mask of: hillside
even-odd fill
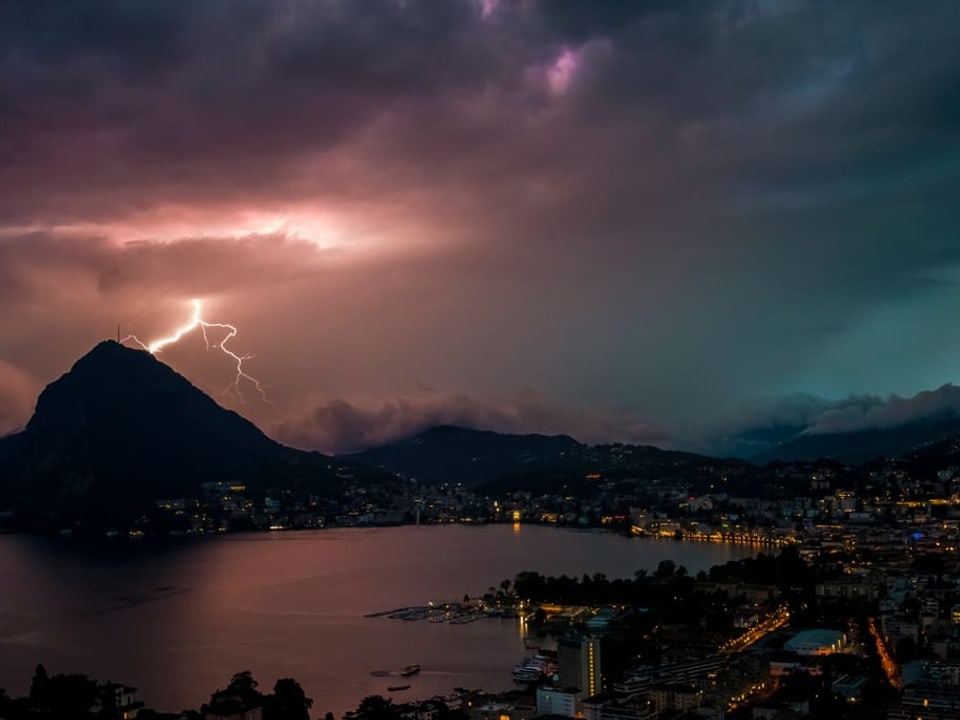
[[[437,426],[411,438],[345,456],[350,459],[408,477],[434,482],[460,482],[466,485],[474,485],[507,475],[518,474],[534,468],[563,464],[578,450],[586,447],[567,436],[551,436],[536,434],[508,434],[449,426]]]
[[[592,446],[580,443],[567,436],[507,434],[440,425],[408,439],[347,456],[351,459],[394,473],[431,482],[461,483],[492,495],[521,490],[546,493],[566,486],[573,494],[588,494],[596,490],[598,477],[642,483],[653,479],[686,478],[704,487],[729,488],[728,481],[739,487],[742,480],[752,476],[752,465],[742,460],[713,458],[688,452],[665,450],[650,446],[617,444]]]
[[[12,508],[21,515],[58,517],[75,514],[125,514],[157,498],[196,495],[202,483],[221,480],[245,482],[254,488],[306,480],[321,489],[331,484],[330,458],[285,447],[267,437],[248,420],[222,407],[180,375],[148,353],[105,340],[77,361],[69,372],[51,384],[40,394],[34,414],[23,432],[0,439],[0,508]]]
[[[960,435],[960,418],[931,418],[912,422],[889,428],[874,428],[842,433],[824,433],[800,432],[793,437],[748,457],[753,462],[761,465],[774,461],[814,460],[820,458],[828,458],[851,464],[858,464],[879,458],[893,458],[902,456],[929,445]]]

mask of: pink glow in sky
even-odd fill
[[[577,63],[577,56],[575,52],[565,48],[551,65],[547,71],[548,84],[551,90],[554,94],[561,95],[565,93],[569,87],[576,69]]]
[[[929,0],[920,14],[895,3],[791,3],[763,13],[746,0],[704,3],[579,0],[404,0],[297,0],[93,3],[51,0],[0,4],[0,359],[0,433],[24,425],[36,393],[120,324],[124,333],[163,338],[188,318],[190,297],[240,330],[243,348],[257,351],[243,367],[268,386],[272,405],[238,402],[221,391],[234,375],[201,341],[165,347],[162,360],[281,439],[324,450],[349,449],[406,434],[438,421],[509,430],[567,432],[584,439],[683,443],[753,423],[793,422],[824,410],[823,398],[904,396],[957,379],[960,339],[954,331],[956,268],[960,267],[956,198],[960,158],[945,141],[956,127],[955,0]]]

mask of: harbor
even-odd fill
[[[485,618],[494,617],[514,617],[513,609],[508,607],[489,607],[472,604],[436,602],[431,602],[426,605],[405,607],[368,614],[365,617],[372,618],[385,617],[389,619],[408,621],[425,621],[433,623],[445,623],[453,625],[469,624]]]

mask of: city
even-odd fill
[[[847,468],[833,462],[777,463],[731,477],[717,473],[716,464],[692,465],[663,477],[621,478],[615,465],[609,479],[599,465],[584,477],[588,492],[539,494],[517,490],[493,497],[455,483],[435,485],[398,477],[383,485],[355,483],[347,466],[336,469],[344,485],[340,497],[322,498],[271,491],[260,502],[240,483],[207,482],[201,497],[157,500],[152,513],[134,522],[123,538],[108,532],[114,542],[130,542],[161,534],[203,537],[207,534],[409,524],[506,524],[521,532],[524,525],[557,526],[556,532],[604,532],[630,536],[638,543],[653,543],[668,557],[672,544],[697,542],[745,545],[755,557],[692,573],[668,560],[628,581],[587,573],[581,581],[523,573],[474,598],[374,614],[395,619],[456,623],[483,621],[484,617],[514,617],[528,640],[555,646],[513,669],[522,689],[504,695],[477,690],[410,704],[397,701],[390,717],[432,717],[438,711],[467,713],[475,720],[561,715],[599,720],[674,717],[801,717],[810,712],[830,712],[835,717],[930,717],[960,717],[960,570],[960,466],[931,467],[925,476],[912,476],[906,458]],[[730,493],[753,485],[764,489],[794,487],[796,497],[768,491],[757,497]],[[592,457],[621,457],[629,448],[617,447],[594,449]]]

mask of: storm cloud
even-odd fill
[[[774,1],[613,0],[201,0],[179,3],[12,0],[0,8],[0,358],[20,379],[0,374],[3,423],[14,428],[30,412],[9,388],[42,387],[116,326],[151,338],[183,323],[192,297],[202,297],[209,313],[240,328],[236,348],[256,354],[249,367],[269,386],[270,406],[219,395],[230,374],[198,341],[165,351],[163,359],[222,401],[301,445],[335,449],[389,438],[436,419],[513,430],[545,430],[682,444],[735,415],[738,405],[756,398],[810,396],[827,410],[847,396],[906,397],[957,379],[960,248],[955,202],[960,176],[960,8],[951,0],[931,0],[922,10],[886,0]],[[824,416],[822,428],[873,422],[881,401],[861,413]],[[520,412],[514,400],[530,391],[549,412]],[[417,394],[423,384],[443,389],[431,400]]]
[[[305,414],[271,428],[276,438],[293,445],[343,452],[359,450],[415,435],[423,430],[440,425],[452,425],[477,429],[494,428],[502,432],[538,432],[550,434],[574,433],[580,441],[594,443],[623,442],[654,444],[670,441],[659,430],[623,413],[576,410],[554,406],[532,392],[521,393],[507,401],[480,400],[464,395],[446,395],[422,391],[374,405],[356,404],[340,399],[325,402]]]
[[[854,397],[837,403],[810,419],[808,433],[840,433],[866,429],[881,429],[893,427],[923,419],[951,419],[960,416],[960,387],[949,384],[932,391],[924,391],[906,399],[895,395],[889,397],[867,396]]]

